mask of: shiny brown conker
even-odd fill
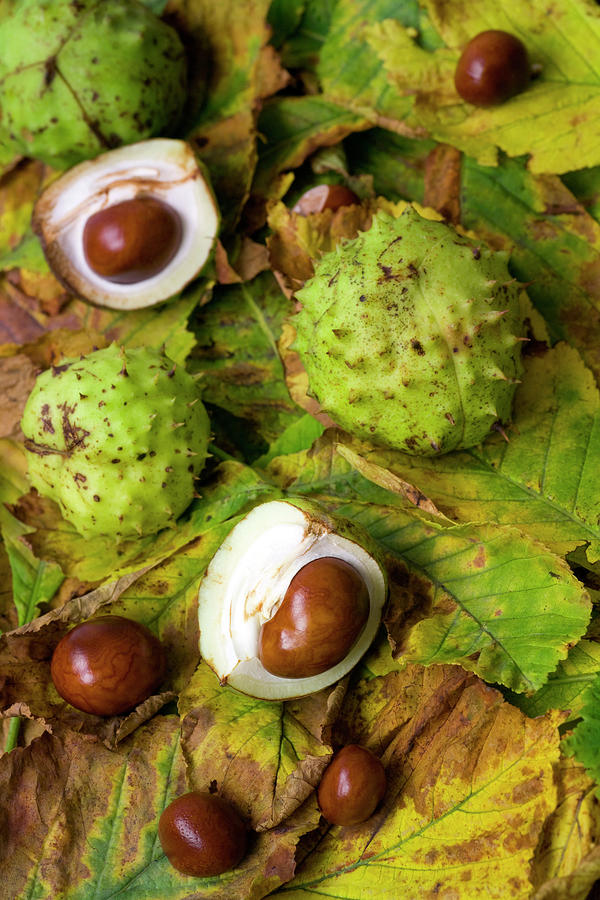
[[[356,744],[349,744],[340,749],[333,757],[325,771],[318,788],[318,801],[323,816],[329,823],[345,826],[360,824],[370,817],[384,796],[386,788],[386,776],[384,767],[379,758],[367,749]]]
[[[304,216],[321,212],[326,209],[336,210],[341,207],[359,203],[357,195],[349,188],[341,184],[322,184],[307,190],[299,199],[293,207],[292,211]]]
[[[173,257],[180,246],[182,235],[181,219],[176,211],[165,202],[155,197],[142,195],[106,207],[91,215],[85,223],[82,239],[85,259],[95,273],[114,283],[130,284],[145,280],[161,272]]]
[[[370,600],[366,584],[355,568],[343,560],[335,557],[321,557],[308,563],[297,572],[290,582],[280,606],[275,615],[262,626],[259,636],[258,656],[266,670],[277,676],[293,678],[310,677],[327,671],[345,658],[365,625],[369,616]]]
[[[164,810],[159,820],[158,833],[163,850],[172,865],[182,873],[199,877],[214,876],[234,868],[245,856],[247,844],[247,829],[239,814],[226,800],[215,794],[192,791],[173,800]]]
[[[100,716],[116,715],[130,710],[154,693],[163,679],[165,670],[165,656],[162,644],[145,625],[124,617],[104,615],[79,623],[63,637],[54,650],[51,663],[51,677],[58,693],[70,704],[80,710]]]
[[[531,69],[526,48],[519,38],[503,30],[488,30],[475,35],[464,48],[457,65],[454,78],[456,90],[463,100],[475,106],[486,107],[500,104],[524,90],[530,81]]]

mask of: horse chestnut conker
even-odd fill
[[[144,625],[124,617],[105,615],[80,623],[67,633],[56,646],[51,660],[51,676],[57,691],[68,703],[80,710],[100,716],[118,715],[132,709],[152,694],[163,680],[165,669],[165,657],[162,644]]]
[[[193,791],[174,799],[164,810],[159,820],[158,833],[163,850],[172,865],[182,873],[199,877],[206,877],[218,875],[235,867],[245,855],[247,842],[247,829],[241,818],[233,807],[218,795]]]
[[[114,283],[128,284],[145,280],[161,272],[173,257],[180,246],[182,234],[181,220],[173,208],[158,198],[150,196],[140,196],[105,207],[88,218],[83,229],[83,248],[86,261],[95,273]]]
[[[292,211],[303,216],[321,212],[326,209],[335,210],[343,206],[358,204],[358,198],[354,192],[344,185],[340,184],[324,184],[315,186],[304,193],[293,207]]]
[[[340,558],[332,557],[320,557],[308,563],[298,571],[289,584],[280,607],[272,618],[263,624],[259,635],[258,656],[265,669],[274,675],[292,678],[310,677],[326,671],[342,661],[358,638],[369,616],[370,600],[366,584],[354,567]]]
[[[461,98],[472,105],[483,107],[498,105],[524,90],[530,81],[531,69],[526,48],[516,36],[501,30],[488,30],[478,34],[466,45],[458,62],[455,72],[455,87]]]
[[[386,779],[385,770],[380,760],[370,751],[356,744],[348,744],[337,752],[323,774],[318,790],[318,801],[322,814],[326,820],[333,824],[345,826],[360,824],[370,817],[382,799],[386,789]]]

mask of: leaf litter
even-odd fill
[[[4,159],[0,191],[0,428],[0,571],[0,713],[5,751],[0,760],[5,813],[0,824],[0,854],[8,895],[17,898],[257,898],[478,897],[585,900],[600,875],[598,785],[600,649],[596,604],[600,572],[598,456],[600,162],[598,148],[598,7],[589,0],[503,4],[486,9],[451,3],[374,0],[239,2],[175,1],[148,5],[181,30],[194,61],[183,132],[209,166],[224,222],[216,265],[168,304],[123,314],[70,297],[51,275],[30,226],[31,205],[53,172],[35,161]],[[527,288],[529,337],[511,425],[471,450],[427,460],[355,441],[319,412],[292,349],[294,293],[311,274],[318,256],[367,227],[376,208],[399,214],[407,202],[510,254],[511,273]],[[235,523],[257,503],[290,495],[308,497],[364,526],[384,551],[392,588],[383,626],[369,653],[345,681],[312,697],[286,702],[257,701],[221,686],[199,657],[196,596],[208,563]],[[212,456],[192,505],[174,529],[117,548],[106,538],[85,541],[60,516],[58,508],[29,491],[19,423],[25,400],[38,370],[112,341],[161,348],[198,376],[213,424]],[[70,708],[55,692],[48,671],[53,647],[68,628],[99,610],[129,616],[150,626],[166,645],[169,660],[163,689],[128,715],[101,719]],[[207,880],[180,875],[167,863],[156,834],[157,819],[171,798],[191,788],[217,791],[236,803],[254,830],[248,855],[236,870]],[[472,110],[452,92],[452,71],[464,40],[484,27],[505,27],[525,40],[540,71],[528,90],[501,109]],[[352,827],[329,826],[320,818],[314,790],[334,749],[358,741],[384,759],[390,783],[383,805],[366,824]],[[304,217],[292,212],[294,197],[322,180],[347,183],[361,203]]]

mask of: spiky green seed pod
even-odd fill
[[[496,252],[463,236],[446,224],[421,217],[411,206],[398,219],[379,212],[369,230],[322,257],[313,276],[297,294],[303,308],[295,317],[297,336],[295,344],[309,377],[310,392],[337,424],[358,437],[414,454],[433,455],[476,445],[486,437],[495,423],[509,420],[513,397],[521,370],[521,336],[520,289],[508,273],[506,252]]]
[[[42,494],[57,502],[63,514],[83,536],[114,535],[116,540],[155,532],[168,525],[187,508],[194,495],[194,480],[205,464],[210,427],[209,420],[192,377],[163,354],[149,348],[124,349],[114,344],[73,361],[69,360],[40,374],[28,399],[21,424],[26,440],[30,482]]]
[[[69,166],[109,149],[171,132],[180,120],[186,98],[186,59],[183,45],[176,31],[136,0],[19,0],[8,15],[0,19],[0,103],[3,139],[15,153],[35,157],[57,167]]]

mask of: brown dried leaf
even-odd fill
[[[11,437],[15,438],[21,436],[20,421],[25,403],[35,383],[37,375],[37,369],[25,354],[19,354],[12,357],[0,358],[0,437]]]
[[[461,219],[460,197],[461,179],[461,165],[462,153],[449,145],[439,144],[427,156],[425,168],[424,197],[424,205],[438,211],[446,221],[454,225],[459,224]]]

